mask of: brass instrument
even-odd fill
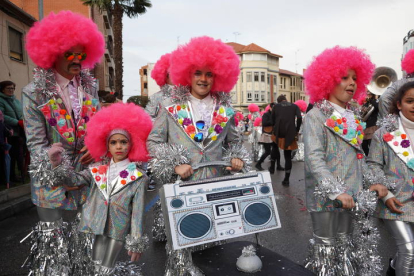
[[[391,86],[392,82],[396,82],[398,78],[396,73],[395,70],[389,67],[377,67],[375,70],[371,83],[367,87],[369,92],[376,95],[382,95],[389,86]]]

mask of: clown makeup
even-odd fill
[[[195,98],[200,99],[204,99],[210,92],[214,82],[214,78],[213,74],[210,69],[205,67],[206,68],[202,68],[195,70],[191,76],[191,93]]]
[[[64,53],[58,56],[58,57],[55,63],[55,70],[61,75],[67,79],[71,80],[74,76],[80,74],[82,66],[81,64],[83,60],[86,58],[86,53],[84,58],[82,54],[78,55],[71,55],[74,53],[84,53],[84,47],[79,45],[77,46],[73,47],[68,50]]]
[[[401,100],[401,102],[397,102],[397,106],[398,108],[407,119],[414,122],[414,88],[411,88],[405,92]]]
[[[129,140],[124,135],[120,134],[114,134],[109,138],[108,145],[108,149],[112,156],[115,163],[118,162],[125,160],[128,156],[129,151],[131,145]]]
[[[347,103],[352,99],[357,88],[356,80],[357,78],[355,71],[351,69],[348,69],[347,75],[342,77],[340,82],[333,90],[329,95],[328,100],[344,108],[345,108]]]

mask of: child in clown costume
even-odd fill
[[[221,166],[211,165],[197,169],[193,168],[197,164],[224,160],[232,163],[226,170],[240,171],[243,167],[249,169],[250,161],[248,151],[243,147],[241,137],[237,131],[234,120],[234,111],[230,102],[231,97],[230,92],[236,83],[239,75],[239,58],[231,47],[218,40],[208,37],[193,38],[188,44],[180,47],[172,53],[170,71],[170,76],[173,82],[179,86],[174,87],[170,97],[161,102],[159,112],[148,140],[148,146],[152,159],[150,163],[152,171],[162,184],[170,183],[176,180],[178,174],[183,181],[206,179],[224,175],[224,170]],[[191,252],[194,248],[175,250],[167,243],[167,250],[168,258],[165,272],[165,276],[203,275],[202,271],[192,263]]]
[[[74,185],[91,185],[91,191],[82,210],[82,216],[78,231],[95,234],[92,252],[92,259],[95,265],[95,273],[99,275],[112,275],[117,258],[123,247],[124,242],[132,261],[137,261],[140,257],[147,244],[147,238],[142,235],[142,225],[144,202],[144,193],[148,180],[143,170],[139,169],[135,162],[147,162],[148,154],[145,143],[152,126],[151,119],[142,108],[133,104],[116,103],[102,110],[92,117],[88,124],[88,133],[85,139],[85,143],[88,147],[91,155],[98,162],[92,164],[84,171],[74,174],[71,178]]]
[[[350,211],[355,205],[354,198],[362,191],[364,180],[371,191],[377,191],[380,198],[388,194],[385,186],[376,183],[370,178],[369,170],[365,162],[365,156],[361,147],[364,126],[357,114],[351,109],[348,103],[352,98],[357,99],[366,91],[366,85],[370,82],[374,66],[367,55],[355,47],[344,48],[337,46],[331,49],[327,49],[314,59],[305,74],[305,82],[311,103],[315,103],[314,107],[307,115],[304,125],[305,173],[307,207],[311,216],[313,227],[313,238],[310,242],[310,253],[305,267],[311,270],[319,276],[326,275],[361,275],[358,270],[360,265],[354,252],[352,215]],[[334,204],[334,200],[341,200],[343,208],[337,208]]]

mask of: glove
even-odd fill
[[[19,120],[18,123],[19,126],[23,129],[24,129],[24,125],[23,120]]]
[[[48,150],[48,154],[50,162],[53,168],[54,168],[61,164],[62,160],[62,153],[64,150],[63,146],[62,148],[62,143],[54,143],[50,149]]]

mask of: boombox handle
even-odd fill
[[[203,167],[212,166],[222,166],[227,167],[231,166],[231,162],[225,161],[212,161],[208,162],[205,162],[196,164],[191,167],[195,170]],[[182,181],[180,176],[178,174],[176,183],[180,184],[180,186],[194,185],[196,183],[192,183],[192,181],[189,182],[191,183],[186,183]],[[243,174],[247,172],[245,168],[243,166],[242,170]],[[204,180],[200,180],[196,182],[208,180],[213,180],[211,179],[206,179]]]

